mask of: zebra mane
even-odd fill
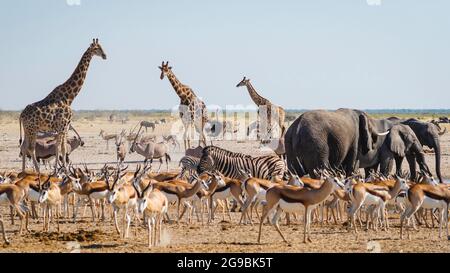
[[[207,155],[211,153],[212,152],[218,152],[222,153],[228,157],[250,158],[254,158],[251,156],[246,154],[235,152],[230,151],[216,146],[206,146],[203,150],[203,155]]]

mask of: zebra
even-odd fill
[[[268,179],[269,175],[282,177],[286,170],[286,166],[283,160],[275,155],[270,155],[255,157],[241,153],[236,153],[214,146],[206,146],[202,152],[202,156],[198,165],[197,172],[200,174],[206,171],[220,171],[225,176],[236,179],[240,179],[242,176],[242,171],[246,171],[250,173],[252,177],[264,179]]]
[[[179,177],[183,177],[186,171],[188,171],[190,175],[197,171],[198,166],[200,161],[200,158],[192,156],[185,156],[180,159],[179,166],[181,166],[182,167],[180,172]]]

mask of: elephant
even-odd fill
[[[401,175],[401,168],[404,157],[406,157],[410,168],[411,179],[415,181],[416,175],[416,161],[418,164],[421,172],[431,176],[431,173],[425,161],[425,155],[420,142],[414,131],[408,125],[402,124],[399,124],[392,126],[381,148],[379,157],[380,161],[380,172],[387,176],[392,168],[393,162],[395,159],[396,169],[396,174]]]
[[[441,149],[440,145],[439,136],[445,134],[446,130],[442,131],[439,125],[429,122],[420,121],[416,119],[408,119],[401,121],[401,124],[407,125],[413,130],[419,141],[422,146],[426,146],[434,150],[435,154],[435,167],[437,176],[441,184],[443,181],[441,171]]]
[[[311,177],[315,177],[314,170],[328,167],[335,168],[342,168],[347,174],[351,174],[357,167],[357,159],[359,153],[365,155],[373,149],[373,145],[377,143],[379,137],[387,134],[387,132],[379,132],[372,119],[364,112],[359,110],[342,108],[335,111],[316,110],[310,111],[304,113],[294,121],[288,129],[285,136],[285,145],[287,165],[290,170],[300,175],[304,175],[309,174]]]
[[[387,136],[378,136],[376,140],[372,143],[372,148],[370,151],[363,155],[361,151],[359,151],[358,156],[358,168],[364,168],[366,176],[367,177],[371,170],[377,170],[380,162],[379,156],[380,152],[380,148],[382,147],[385,140]],[[393,118],[389,118],[387,119],[372,119],[372,124],[378,132],[385,132],[390,130],[397,122],[391,119]]]

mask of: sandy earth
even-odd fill
[[[285,244],[272,226],[263,225],[263,244],[256,244],[258,226],[236,225],[241,213],[232,213],[232,223],[227,217],[223,222],[220,212],[212,225],[202,225],[194,219],[193,224],[187,225],[184,220],[178,227],[175,223],[165,224],[163,234],[163,245],[149,249],[147,245],[147,231],[142,227],[132,226],[129,239],[123,240],[116,234],[109,212],[105,222],[92,223],[89,208],[82,219],[75,224],[69,222],[65,223],[61,222],[61,233],[55,234],[56,226],[52,224],[51,233],[41,233],[42,225],[34,220],[29,221],[31,232],[23,236],[16,235],[18,228],[18,220],[14,226],[10,225],[9,209],[3,205],[0,210],[3,215],[11,245],[0,245],[0,252],[68,252],[72,251],[91,252],[290,252],[364,252],[369,251],[394,252],[450,252],[450,242],[446,239],[438,239],[438,229],[421,227],[419,232],[412,232],[412,240],[399,240],[398,215],[390,214],[391,229],[386,232],[363,231],[356,240],[354,233],[349,233],[344,225],[327,224],[323,227],[317,223],[312,226],[312,235],[313,243],[307,245],[302,243],[303,220],[287,227],[283,222],[281,228],[291,244]],[[141,119],[152,120],[150,116],[130,119],[125,125],[120,122],[110,122],[105,119],[79,119],[74,122],[74,126],[87,144],[74,152],[70,158],[76,163],[89,163],[91,168],[101,167],[104,162],[112,162],[116,160],[114,142],[110,142],[109,150],[106,150],[106,144],[99,136],[100,128],[109,133],[132,129]],[[18,155],[19,126],[16,120],[0,118],[0,169],[19,169],[21,165]],[[214,144],[234,151],[257,155],[267,153],[259,148],[259,143],[251,140],[240,141],[229,140],[225,141],[215,141]],[[442,172],[445,178],[450,178],[450,134],[446,134],[441,138],[442,152]],[[169,169],[177,169],[179,160],[184,152],[179,148],[171,153],[172,161]],[[149,130],[148,134],[163,135],[171,131],[172,124],[158,125],[154,133]],[[427,154],[426,161],[434,173],[434,154]],[[141,160],[140,155],[128,154],[126,161]],[[159,164],[156,160],[153,168],[157,168]],[[171,207],[171,215],[176,215]]]

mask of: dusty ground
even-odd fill
[[[437,239],[437,229],[421,227],[419,232],[413,232],[412,240],[399,240],[398,215],[391,215],[391,229],[387,232],[362,232],[357,240],[353,233],[348,233],[343,225],[329,225],[321,226],[315,223],[312,227],[312,235],[313,243],[306,245],[302,243],[303,226],[299,224],[288,226],[282,225],[281,229],[291,243],[285,244],[272,226],[263,225],[263,241],[261,245],[256,243],[258,226],[237,225],[240,213],[232,213],[232,222],[221,221],[220,213],[212,225],[202,225],[194,219],[193,224],[187,225],[184,221],[178,226],[174,224],[165,224],[163,235],[163,246],[147,249],[147,234],[145,228],[132,226],[129,239],[123,240],[116,233],[108,212],[106,222],[91,223],[90,210],[77,224],[61,222],[61,233],[41,233],[42,223],[31,220],[30,225],[31,233],[17,237],[18,223],[11,227],[7,206],[1,206],[0,211],[4,216],[7,232],[12,242],[11,245],[0,245],[0,252],[67,252],[74,251],[89,252],[285,252],[366,252],[374,248],[384,252],[450,252],[450,242],[446,239]],[[71,155],[72,161],[78,163],[89,163],[92,168],[100,167],[105,162],[115,162],[114,142],[110,142],[109,150],[106,150],[106,144],[98,135],[101,128],[110,133],[132,128],[142,119],[152,120],[151,117],[137,117],[124,124],[117,122],[110,122],[105,119],[79,119],[74,122],[74,126],[82,136],[86,144]],[[17,121],[7,118],[0,118],[0,169],[19,169],[21,165],[18,155],[19,127]],[[259,143],[250,140],[242,141],[226,140],[228,141],[215,141],[214,144],[231,150],[256,155],[268,152],[259,149]],[[442,152],[442,166],[443,174],[446,178],[450,178],[450,134],[446,134],[441,138]],[[171,152],[172,159],[170,169],[178,169],[178,161],[183,154],[181,148]],[[153,133],[150,129],[148,134],[162,135],[171,132],[171,124],[159,125]],[[434,154],[427,154],[427,162],[434,172]],[[127,155],[127,161],[140,160],[140,155]],[[51,231],[55,231],[57,226],[53,225]],[[154,162],[156,168],[160,163]]]

